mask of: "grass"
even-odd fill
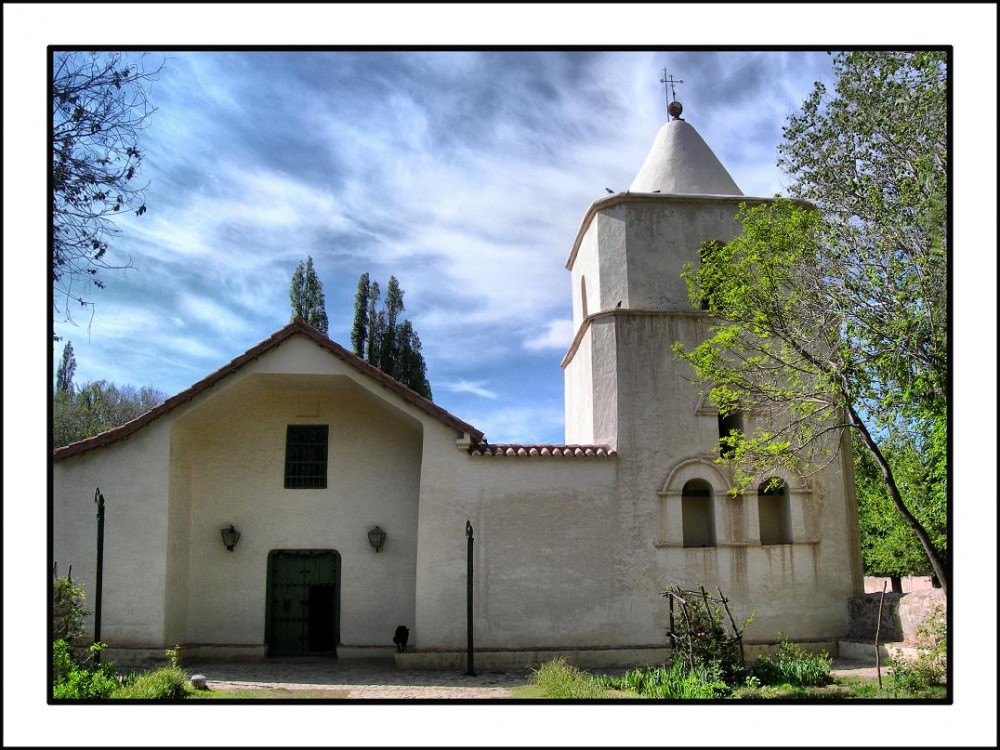
[[[829,661],[824,665],[805,659],[803,669],[792,669],[788,663],[778,670],[772,662],[761,672],[784,676],[779,684],[764,684],[756,678],[741,686],[725,686],[713,674],[690,673],[678,663],[670,667],[651,667],[628,671],[620,678],[593,676],[569,664],[562,658],[541,665],[533,673],[533,684],[512,689],[512,697],[516,699],[580,699],[587,700],[630,699],[666,699],[679,700],[714,698],[737,700],[843,700],[944,699],[948,691],[943,684],[911,690],[893,684],[892,677],[884,678],[881,691],[875,678],[839,677],[829,675]]]

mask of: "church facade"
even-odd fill
[[[569,255],[575,337],[562,363],[565,376],[565,445],[495,445],[474,427],[404,387],[301,321],[295,321],[206,378],[131,423],[53,452],[52,556],[92,593],[95,585],[95,487],[106,499],[102,632],[112,658],[124,664],[176,646],[193,656],[222,658],[327,655],[347,658],[392,652],[397,625],[409,627],[408,651],[396,655],[399,666],[461,666],[466,652],[467,521],[474,533],[473,619],[477,666],[523,666],[558,654],[590,666],[660,662],[667,656],[669,608],[661,592],[672,584],[725,592],[737,616],[756,615],[744,642],[766,646],[781,636],[833,651],[848,627],[847,598],[863,588],[849,443],[835,462],[807,478],[776,471],[779,488],[731,497],[732,477],[719,458],[719,433],[733,427],[704,400],[670,347],[677,340],[691,347],[706,336],[711,320],[689,302],[680,273],[706,240],[728,241],[741,230],[734,218],[738,203],[766,200],[746,198],[692,126],[677,117],[664,125],[629,191],[601,198],[589,207]]]

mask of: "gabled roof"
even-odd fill
[[[299,318],[295,320],[246,352],[187,389],[168,399],[158,406],[125,424],[95,436],[53,450],[53,459],[58,460],[110,444],[126,437],[206,391],[253,360],[265,354],[295,335],[304,335],[364,375],[371,378],[410,404],[449,427],[469,435],[474,445],[483,440],[483,433],[471,425],[461,420],[344,348]]]

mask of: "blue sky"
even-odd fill
[[[289,320],[288,282],[297,263],[311,255],[325,290],[331,338],[348,346],[356,280],[366,270],[383,285],[393,273],[405,291],[406,312],[421,337],[436,403],[484,431],[492,442],[559,442],[563,440],[563,380],[559,364],[572,338],[569,273],[563,265],[589,203],[629,186],[666,115],[662,70],[685,82],[675,88],[688,120],[716,152],[745,194],[768,196],[784,190],[783,176],[774,163],[783,125],[819,79],[831,83],[831,58],[823,52],[503,51],[260,51],[150,51],[144,64],[164,67],[146,91],[155,108],[141,141],[146,153],[140,178],[148,181],[145,216],[124,215],[108,256],[112,264],[132,259],[132,270],[104,272],[106,288],[89,294],[97,305],[55,325],[56,333],[74,344],[77,383],[99,378],[177,393],[272,334]]]

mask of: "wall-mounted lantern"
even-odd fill
[[[232,552],[240,538],[241,534],[232,523],[229,526],[221,529],[220,531],[223,542],[228,551]]]
[[[375,527],[368,532],[368,540],[371,546],[374,548],[377,553],[380,552],[385,542],[386,536],[386,532],[381,529],[377,524]]]

